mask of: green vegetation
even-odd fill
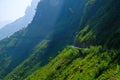
[[[89,48],[82,48],[78,49],[71,47],[66,47],[63,51],[59,53],[59,55],[48,63],[48,65],[44,66],[44,67],[37,71],[27,78],[27,80],[59,80],[91,80],[97,79],[100,80],[104,80],[111,78],[111,76],[101,76],[104,75],[108,75],[107,73],[103,73],[106,71],[110,69],[114,69],[113,67],[109,66],[113,61],[113,59],[117,57],[118,53],[116,50],[113,50],[105,51],[103,47],[101,46],[92,46]],[[120,75],[119,72],[119,65],[115,64],[114,63],[115,68],[117,65],[117,69],[113,71],[115,73],[110,73],[109,71],[109,75],[114,75],[113,77]],[[117,79],[119,79],[118,77]]]
[[[24,80],[22,79],[29,75],[34,71],[37,69],[39,69],[40,65],[41,65],[41,61],[39,61],[41,55],[43,55],[48,44],[48,41],[46,40],[44,40],[38,44],[34,49],[31,55],[32,56],[28,56],[30,57],[26,59],[23,63],[19,65],[10,73],[5,77],[5,80]]]
[[[89,44],[93,43],[90,41],[94,41],[96,38],[96,37],[92,30],[91,31],[89,25],[88,25],[86,26],[76,35],[75,40],[76,41],[74,41],[76,46],[79,46],[79,44],[83,44],[82,48],[83,47],[90,45],[88,44],[91,43]]]
[[[74,59],[75,56],[80,55],[78,54],[79,50],[71,48],[72,47],[69,47],[65,48],[61,53],[63,54],[60,54],[54,59],[49,63],[51,64],[49,64],[40,70],[43,70],[41,71],[37,71],[39,74],[36,75],[36,74],[32,76],[36,76],[36,78],[34,77],[30,79],[32,80],[37,79],[41,79],[41,80],[43,79],[47,79],[52,78],[53,74],[55,74],[57,70],[60,70],[58,69],[62,68],[67,64],[73,59]],[[49,76],[51,77],[48,77]]]
[[[44,0],[39,5],[35,16],[32,23],[28,25],[28,27],[16,33],[10,37],[0,41],[0,79],[5,80],[120,80],[120,54],[120,1],[118,0],[62,0],[58,0],[61,4],[55,7],[48,5],[50,0]],[[42,16],[38,15],[41,14]]]

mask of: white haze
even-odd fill
[[[32,0],[0,0],[0,22],[7,21],[13,21],[20,17],[24,16],[25,15],[25,11],[28,5],[29,6],[30,5]]]

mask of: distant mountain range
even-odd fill
[[[0,29],[4,27],[6,25],[12,22],[10,21],[1,21],[0,24]]]
[[[23,28],[27,27],[27,26],[32,20],[35,14],[35,8],[36,8],[39,1],[40,0],[33,0],[30,7],[29,5],[27,8],[24,16],[20,18],[13,22],[6,25],[3,25],[3,23],[1,23],[2,28],[0,30],[0,39],[2,39],[6,37],[8,37],[19,30]],[[5,23],[4,22],[4,24],[5,24]],[[4,26],[4,27],[3,28],[3,26]]]

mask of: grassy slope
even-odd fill
[[[44,55],[44,53],[48,45],[49,41],[48,40],[44,40],[41,42],[35,47],[33,52],[32,53],[29,57],[29,58],[26,59],[23,63],[19,65],[11,72],[3,79],[6,80],[23,80],[23,78],[24,78],[28,75],[29,75],[37,69],[39,69],[39,68],[41,64],[40,58],[41,59],[40,57],[43,55]]]
[[[79,49],[72,47],[68,47],[66,48],[55,58],[47,65],[35,72],[26,79],[29,80],[104,80],[108,79],[113,80],[119,80],[120,78],[120,68],[119,59],[120,61],[119,55],[120,51],[119,50],[120,47],[119,46],[120,39],[119,38],[120,30],[119,23],[119,6],[120,2],[119,0],[113,1],[115,0],[106,1],[100,0],[96,0],[96,2],[95,2],[92,0],[90,0],[94,2],[89,2],[89,8],[87,4],[86,8],[85,13],[81,22],[81,26],[85,26],[77,35],[75,39],[75,45],[82,47],[84,47]],[[92,11],[91,9],[96,6],[97,4],[98,6]],[[91,17],[89,17],[85,15],[89,15]],[[95,46],[90,46],[92,45],[97,45]],[[110,6],[113,5],[115,6]],[[94,17],[93,15],[94,12]],[[84,48],[87,47],[89,48]],[[67,58],[66,56],[67,53]]]
[[[42,68],[35,72],[30,76],[26,79],[29,80],[92,80],[97,79],[101,80],[105,79],[105,80],[112,77],[113,78],[119,78],[120,73],[119,72],[120,69],[119,68],[120,66],[116,63],[111,63],[115,61],[113,61],[116,57],[118,53],[116,50],[112,50],[106,51],[103,47],[99,46],[92,46],[88,48],[79,48],[81,49],[70,47],[72,46],[68,46],[55,58],[48,64]],[[112,70],[112,74],[111,72]],[[110,74],[107,74],[108,73]]]

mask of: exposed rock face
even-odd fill
[[[1,29],[0,30],[0,39],[4,39],[3,38],[11,36],[12,34],[23,28],[27,27],[27,26],[32,20],[34,16],[36,11],[35,12],[35,8],[36,8],[39,1],[40,0],[33,0],[30,7],[29,5],[27,8],[24,16],[20,18],[13,22],[6,25]]]

